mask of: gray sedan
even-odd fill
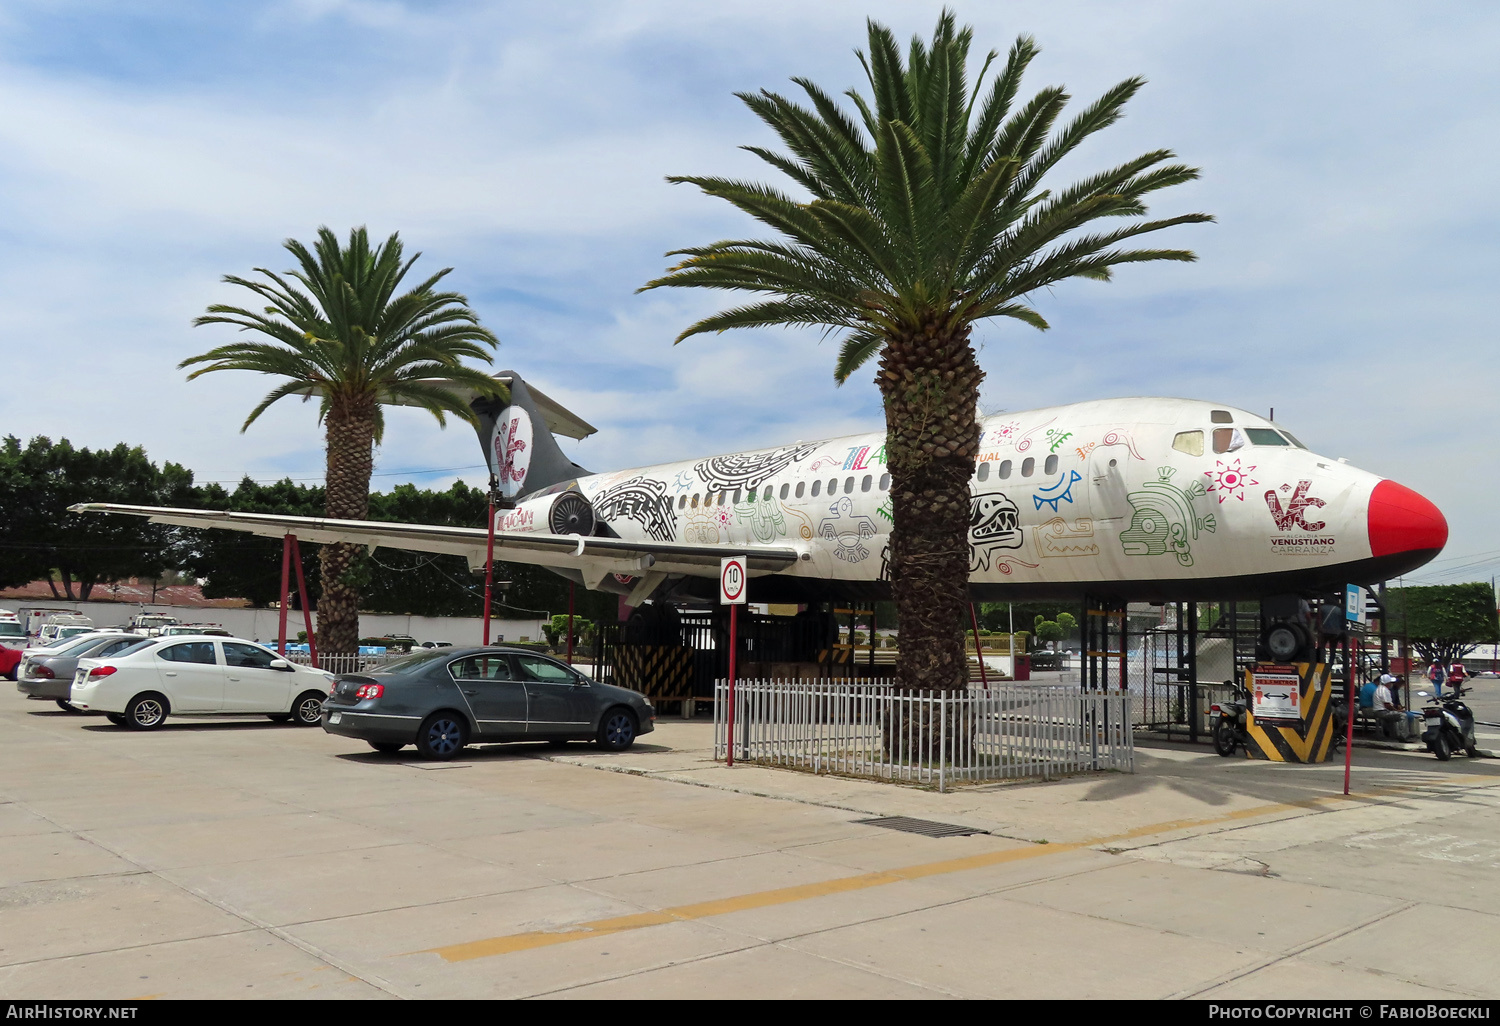
[[[639,735],[654,730],[655,711],[640,693],[597,682],[561,663],[528,650],[499,647],[422,649],[407,657],[364,674],[343,674],[323,705],[322,724],[326,732],[365,740],[379,752],[394,752],[411,743],[425,759],[453,759],[469,742],[593,740],[610,751],[627,749]]]
[[[95,634],[71,644],[65,642],[55,649],[30,650],[17,669],[17,689],[30,699],[54,701],[64,712],[80,712],[67,701],[79,658],[108,658],[146,639],[142,634],[117,633]]]

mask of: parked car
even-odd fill
[[[158,636],[163,628],[178,625],[180,621],[174,616],[163,614],[154,614],[142,613],[131,619],[128,625],[129,629],[148,636]]]
[[[58,648],[33,650],[21,664],[16,689],[32,700],[53,701],[66,712],[79,712],[69,703],[70,691],[79,659],[85,657],[102,659],[121,652],[145,639],[144,635],[110,631],[93,633],[78,637],[73,644]]]
[[[18,669],[22,654],[28,645],[28,639],[25,629],[15,614],[0,610],[0,675],[12,680],[18,679]]]
[[[156,633],[163,637],[171,637],[193,635],[204,635],[222,637],[233,637],[232,633],[221,626],[212,624],[175,624],[161,627]]]
[[[141,730],[157,729],[169,715],[266,715],[274,721],[313,727],[320,722],[322,700],[335,680],[333,675],[313,668],[294,665],[261,646],[240,638],[201,635],[148,639],[104,659],[80,658],[68,699],[79,710],[102,712],[115,724]]]
[[[424,649],[447,648],[453,647],[451,642],[445,641],[424,641],[420,643],[420,647]]]
[[[58,616],[52,618],[42,627],[37,639],[37,645],[45,647],[74,636],[92,632],[94,628],[93,621],[86,616]]]
[[[491,646],[416,650],[407,657],[365,673],[341,675],[323,708],[322,723],[327,732],[366,741],[379,752],[391,753],[413,743],[424,759],[452,759],[470,742],[595,740],[603,748],[619,751],[631,747],[637,736],[654,730],[655,711],[640,693],[595,681],[560,662],[527,650]]]

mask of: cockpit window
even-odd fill
[[[1274,430],[1266,428],[1246,428],[1245,430],[1250,442],[1255,445],[1276,446],[1287,446],[1291,444],[1281,434]]]
[[[1243,447],[1246,443],[1244,436],[1237,428],[1218,428],[1213,430],[1213,449],[1216,454],[1231,452]]]
[[[1221,410],[1213,410],[1211,413],[1211,422],[1217,424],[1226,424],[1233,423],[1233,417],[1229,411]]]
[[[1294,446],[1305,450],[1308,448],[1293,435],[1284,429],[1280,429],[1280,433],[1286,437],[1292,444]]]
[[[1173,439],[1173,449],[1194,456],[1202,456],[1204,451],[1204,434],[1201,430],[1178,432]]]

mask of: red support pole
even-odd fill
[[[315,668],[319,667],[314,630],[311,615],[311,610],[306,587],[299,541],[295,535],[289,535],[297,580],[299,599],[302,610],[309,647],[311,665]]]
[[[976,646],[976,654],[978,658],[982,687],[988,691],[987,675],[977,623],[977,617],[973,603],[970,603],[971,620]]]
[[[291,548],[292,535],[286,534],[283,539],[283,557],[279,598],[279,629],[278,634],[280,655],[285,659],[287,643],[287,613]]]
[[[483,645],[488,646],[490,642],[491,626],[491,604],[493,584],[493,557],[495,522],[494,500],[492,495],[488,505],[487,550],[483,621]]]
[[[728,695],[727,734],[727,766],[732,767],[734,758],[735,688],[737,635],[737,604],[730,604]]]
[[[574,618],[575,584],[570,581],[569,588],[567,655],[567,662],[569,666],[573,666],[574,638]]]

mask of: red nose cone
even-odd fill
[[[1441,512],[1429,501],[1417,493],[1393,481],[1383,480],[1376,485],[1369,500],[1368,523],[1372,556],[1377,557],[1415,551],[1440,550],[1447,542],[1448,526]]]

